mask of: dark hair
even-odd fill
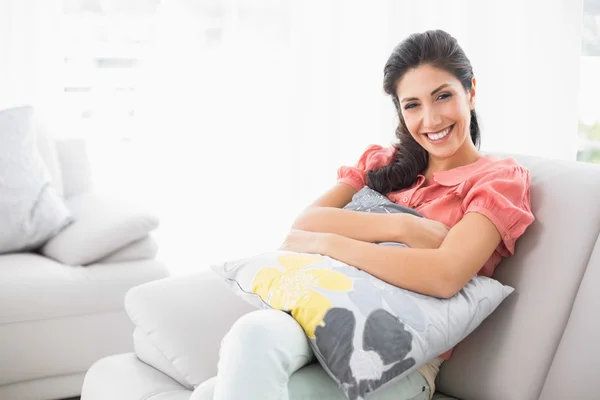
[[[398,83],[407,71],[425,64],[444,70],[452,74],[459,80],[466,91],[471,89],[473,74],[471,63],[454,37],[442,30],[431,30],[423,33],[416,33],[411,35],[395,47],[384,68],[384,79],[383,83],[384,91],[391,96],[399,117],[399,124],[396,130],[396,136],[400,142],[394,145],[397,150],[394,160],[391,164],[376,171],[369,171],[367,182],[369,187],[383,194],[409,187],[416,181],[418,175],[424,172],[428,165],[428,153],[411,135],[403,119],[399,101],[396,91]],[[470,132],[471,138],[474,144],[479,148],[480,132],[476,111],[471,110]]]

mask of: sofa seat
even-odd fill
[[[82,396],[86,400],[103,400],[107,399],[116,400],[188,400],[193,392],[185,388],[177,382],[161,372],[139,360],[134,353],[130,353],[107,357],[95,363],[86,376]],[[436,393],[432,399],[436,400],[457,400],[442,394]],[[111,382],[110,386],[105,384]]]
[[[82,397],[88,400],[188,400],[193,392],[185,388],[177,382],[161,372],[139,360],[135,353],[128,353],[107,357],[95,363],[93,369],[86,375]],[[105,384],[111,382],[110,386]]]
[[[99,313],[122,310],[125,293],[133,286],[165,277],[164,266],[157,261],[146,260],[135,262],[89,265],[91,266],[68,266],[39,255],[31,253],[0,255],[0,326],[8,324]]]
[[[0,255],[0,361],[0,398],[5,398],[19,387],[25,385],[29,380],[56,377],[73,377],[74,395],[79,394],[83,373],[95,361],[107,355],[132,351],[131,335],[133,328],[122,307],[126,291],[134,286],[165,277],[166,273],[163,265],[155,260],[92,265],[84,267],[65,265],[33,253]],[[3,386],[10,384],[15,387]]]
[[[433,400],[457,400],[456,398],[448,396],[444,394],[437,392],[435,394],[434,392]]]

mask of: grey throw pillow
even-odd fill
[[[5,253],[31,250],[39,247],[71,222],[70,214],[62,200],[50,184],[49,175],[37,151],[33,108],[25,106],[0,111],[0,254]]]

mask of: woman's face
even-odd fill
[[[475,106],[475,79],[473,78],[471,91],[467,92],[455,76],[446,71],[427,65],[422,65],[405,73],[397,87],[397,95],[400,102],[400,109],[408,130],[412,136],[431,156],[441,159],[452,157],[463,144],[470,142],[470,112]]]

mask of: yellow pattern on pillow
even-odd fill
[[[322,260],[323,256],[304,254],[288,254],[277,257],[279,266],[262,268],[256,275],[252,283],[252,292],[260,296],[262,300],[274,309],[286,311],[291,311],[292,315],[300,324],[309,338],[315,339],[314,332],[317,326],[321,324],[326,313],[332,306],[331,302],[325,297],[316,291],[315,288],[324,289],[332,291],[348,291],[352,289],[352,280],[340,273],[327,269],[309,269],[310,266]]]

